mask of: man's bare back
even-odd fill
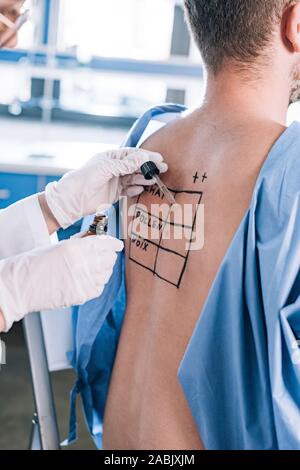
[[[209,110],[200,109],[160,130],[144,143],[143,148],[160,152],[169,165],[169,170],[163,179],[169,188],[175,190],[176,201],[182,205],[197,202],[204,204],[205,224],[205,236],[204,247],[197,251],[191,251],[185,241],[164,240],[160,249],[153,243],[146,242],[147,247],[131,232],[131,238],[126,241],[126,266],[127,306],[107,401],[104,420],[104,449],[199,449],[203,447],[196,425],[177,378],[177,371],[215,276],[236,231],[248,209],[256,180],[271,147],[283,131],[283,127],[275,123],[251,122],[237,124],[211,115]],[[143,194],[138,201],[139,205],[146,206],[148,214],[140,220],[152,225],[150,205],[162,202],[158,192],[152,190]]]

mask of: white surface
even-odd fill
[[[46,311],[41,312],[41,317],[46,350],[48,362],[49,371],[56,371],[71,368],[71,366],[67,358],[67,352],[72,351],[73,349],[72,320],[72,313],[71,309],[60,309],[62,310]]]
[[[71,125],[45,124],[7,119],[0,119],[0,172],[6,172],[60,176],[70,169],[74,169],[79,167],[95,154],[110,148],[119,147],[126,134],[126,129],[103,127],[84,127],[77,124]]]
[[[0,143],[0,171],[2,172],[43,175],[63,175],[66,171],[78,168],[82,165],[94,155],[115,146],[113,144],[87,143],[73,141],[71,142],[57,142],[47,143],[43,145],[39,144],[31,144],[21,145],[17,143],[13,144],[9,143]]]
[[[15,256],[21,253],[50,244],[51,240],[45,220],[42,213],[40,205],[36,196],[30,196],[0,211],[1,242],[0,245],[0,260]]]

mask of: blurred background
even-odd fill
[[[99,125],[107,125],[124,133],[139,115],[154,104],[172,101],[192,105],[199,101],[202,89],[200,79],[202,75],[200,58],[195,46],[190,40],[183,13],[182,2],[175,0],[78,0],[27,0],[26,5],[32,12],[31,19],[21,31],[17,50],[0,52],[0,74],[5,69],[0,89],[0,115],[7,118],[14,118],[14,122],[28,124],[28,120],[45,125],[50,123],[57,124],[56,131],[71,139],[72,130],[66,135],[65,127],[60,131],[58,126],[78,124],[86,128],[81,130],[89,142],[92,136],[99,141]],[[79,134],[74,132],[77,138],[84,139]],[[87,125],[90,132],[85,132]]]
[[[18,48],[13,50],[0,50],[0,74],[2,78],[0,89],[0,209],[23,197],[43,189],[48,182],[61,176],[65,170],[78,167],[92,155],[110,146],[119,146],[133,123],[148,107],[166,102],[173,102],[194,106],[200,102],[203,91],[202,69],[200,55],[190,38],[184,16],[182,1],[173,0],[27,0],[24,6],[32,11],[30,21],[24,25],[19,34]]]
[[[134,121],[149,107],[166,102],[174,102],[193,107],[201,102],[204,85],[200,55],[190,37],[184,19],[182,0],[27,0],[25,6],[31,10],[31,20],[21,29],[17,50],[0,50],[0,209],[43,189],[48,182],[60,178],[66,170],[78,167],[95,153],[109,147],[120,145]],[[28,447],[32,414],[34,407],[27,359],[21,325],[16,325],[8,335],[3,335],[7,348],[7,363],[0,372],[0,449],[24,449]],[[62,439],[67,436],[69,392],[73,385],[74,377],[71,370],[52,373],[56,404]],[[80,418],[80,439],[73,448],[94,448]],[[289,123],[300,118],[299,104],[292,106],[289,113]],[[74,226],[69,232],[60,232],[60,238],[64,238],[79,229]]]

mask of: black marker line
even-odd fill
[[[149,271],[153,274],[155,274],[155,273],[152,268],[151,268],[148,266],[143,264],[135,259],[131,257],[129,257],[129,260],[144,268]]]
[[[156,246],[157,246],[159,245],[152,240],[147,240],[149,239],[145,238],[138,234],[133,231],[131,232],[131,236],[133,236],[141,240],[148,242],[153,245]]]
[[[182,255],[182,254],[176,251],[169,248],[167,248],[156,243],[150,240],[144,238],[137,234],[133,232],[130,234],[133,235],[139,239],[145,242],[148,242],[153,245],[167,252],[171,253],[180,257],[184,259],[186,258],[186,255]],[[132,243],[134,243],[133,240]]]
[[[182,194],[180,193],[187,194],[202,195],[203,193],[203,191],[184,190],[176,190],[172,188],[168,187],[167,187],[169,191],[170,191],[176,194]],[[153,194],[147,189],[145,189],[145,193],[146,192],[151,195]]]
[[[154,215],[153,214],[138,207],[138,211],[139,210],[145,214],[157,219],[161,222],[164,223],[166,223],[171,226],[184,228],[191,229],[192,229],[192,226],[171,222],[166,221],[159,217]],[[170,212],[169,210],[169,214],[170,216]]]
[[[146,266],[132,258],[129,258],[130,260],[138,265],[143,268],[151,272],[153,275],[166,282],[177,288],[177,284],[176,284],[165,278],[161,276],[152,269],[147,266]]]
[[[189,243],[189,246],[187,254],[183,268],[179,279],[178,286],[177,286],[179,289],[182,279],[183,275],[186,269],[187,264],[191,249],[191,246],[192,238]],[[201,204],[203,193],[202,194],[200,197],[199,202],[197,206],[197,210],[196,210],[194,219],[193,224],[193,229],[191,230],[194,230],[195,225],[197,217],[199,206]]]
[[[197,181],[200,177],[198,175],[198,170],[194,176],[193,177],[194,183],[195,185]]]
[[[197,195],[201,195],[202,197],[203,191],[194,191],[190,190],[192,191],[187,190],[183,191],[171,190],[173,192],[177,194],[182,194],[180,193],[184,194]]]

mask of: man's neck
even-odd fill
[[[274,73],[274,71],[267,73],[261,78],[247,80],[235,71],[229,71],[227,70],[219,73],[217,77],[208,75],[206,91],[204,101],[202,108],[205,112],[215,116],[218,121],[224,118],[230,127],[231,124],[255,121],[266,121],[273,122],[286,126],[287,112],[290,96],[289,77],[288,73],[284,72],[280,75]]]

